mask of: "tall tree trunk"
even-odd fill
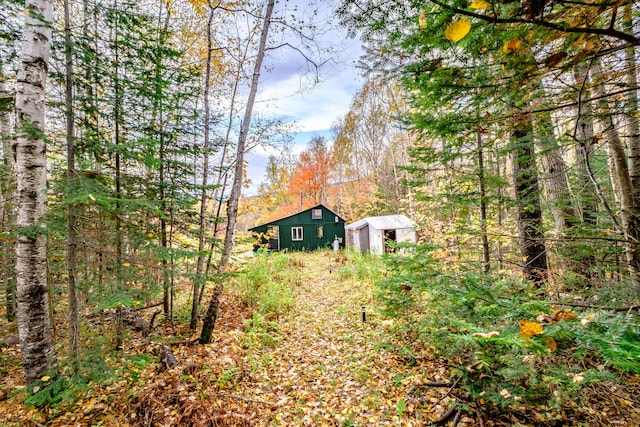
[[[576,122],[575,137],[577,143],[575,147],[577,188],[574,192],[577,196],[578,203],[580,210],[582,223],[588,226],[596,226],[597,200],[597,194],[601,194],[600,186],[593,175],[590,163],[590,157],[593,152],[594,129],[593,124],[593,109],[589,93],[586,87],[589,75],[584,66],[575,71],[575,79],[580,88],[577,101],[578,107],[578,117]],[[580,260],[580,273],[590,279],[593,275],[592,268],[596,258],[591,254],[584,254]],[[602,196],[604,207],[610,212],[607,202]]]
[[[121,155],[122,135],[121,122],[123,119],[123,96],[120,78],[120,63],[119,18],[114,23],[114,69],[113,78],[115,102],[114,109],[114,133],[115,167],[115,236],[116,240],[115,257],[115,266],[117,286],[118,292],[122,292],[124,283],[123,276],[123,234],[124,232],[122,222],[123,217],[122,200],[122,168]],[[115,349],[118,350],[122,349],[123,343],[122,311],[120,306],[116,312],[116,336]],[[114,5],[114,12],[119,15],[119,1],[115,0]]]
[[[567,168],[564,160],[558,148],[558,144],[554,135],[553,124],[550,114],[546,111],[538,115],[538,127],[540,136],[538,139],[538,143],[541,153],[544,175],[542,178],[551,202],[551,209],[555,220],[556,228],[559,234],[563,233],[574,226],[577,222],[577,214],[573,206],[572,197],[566,172]]]
[[[236,105],[238,94],[238,89],[243,71],[243,65],[247,59],[248,49],[244,49],[242,57],[238,61],[238,65],[235,73],[228,114],[228,119],[223,148],[218,167],[218,173],[214,193],[214,199],[216,202],[216,214],[214,218],[212,238],[205,270],[205,275],[208,276],[211,268],[218,230],[221,220],[221,213],[225,195],[225,191],[229,174],[229,171],[233,164],[225,166],[230,145],[230,138],[231,132],[235,123],[234,118],[236,111]],[[204,292],[204,284],[200,292],[198,304],[201,303]]]
[[[260,73],[266,50],[266,43],[271,22],[271,18],[274,8],[275,0],[268,0],[266,7],[261,36],[252,78],[250,90],[238,140],[236,151],[235,170],[234,178],[228,201],[227,214],[227,224],[224,247],[219,268],[225,268],[229,263],[234,244],[235,228],[236,224],[239,198],[240,199],[243,182],[245,148],[251,121],[253,108],[258,88]]]
[[[79,371],[79,315],[78,300],[76,290],[77,250],[77,219],[76,206],[75,202],[69,202],[67,210],[68,217],[67,256],[67,270],[69,314],[68,324],[69,332],[69,354],[74,373]],[[65,83],[65,105],[67,156],[67,194],[70,200],[75,192],[76,184],[75,153],[75,130],[74,126],[75,116],[73,102],[74,78],[71,31],[71,24],[69,0],[64,0],[65,50],[65,66],[66,70]]]
[[[514,124],[512,132],[513,174],[517,207],[517,220],[520,237],[520,246],[523,264],[523,272],[526,278],[540,286],[547,281],[548,261],[544,234],[542,230],[542,212],[540,204],[540,193],[538,181],[538,175],[536,166],[532,124],[526,115],[520,115]]]
[[[640,209],[640,125],[638,95],[638,82],[637,75],[638,71],[635,50],[635,46],[631,45],[625,49],[625,62],[627,83],[625,116],[627,125],[627,144],[629,148],[629,169],[635,206]],[[633,26],[632,3],[626,3],[624,9],[624,18],[626,28],[633,33]]]
[[[161,260],[161,277],[163,289],[163,310],[165,317],[171,317],[170,296],[171,291],[169,269],[169,263],[167,257],[169,252],[168,227],[166,218],[169,207],[166,199],[167,173],[169,168],[166,161],[166,151],[167,145],[165,139],[164,107],[161,101],[163,97],[162,72],[162,62],[164,58],[162,51],[167,39],[167,32],[172,11],[168,7],[163,20],[164,7],[161,3],[158,8],[158,34],[154,67],[154,94],[151,130],[152,136],[157,136],[159,145],[158,150],[159,163],[158,167],[159,177],[159,188],[160,210],[159,218],[160,226],[160,243],[163,249]]]
[[[227,225],[223,251],[218,270],[224,269],[229,263],[234,244],[234,238],[238,207],[243,181],[245,148],[251,120],[253,108],[258,88],[260,73],[266,50],[266,44],[275,2],[275,0],[268,0],[266,6],[261,35],[248,98],[237,146],[234,178],[227,206]],[[212,295],[204,322],[200,339],[201,344],[210,343],[212,332],[214,328],[219,304],[219,298],[223,290],[223,283],[218,283]]]
[[[487,203],[485,175],[484,156],[484,149],[481,130],[476,130],[476,134],[478,157],[478,182],[480,197],[480,234],[482,245],[482,257],[483,273],[488,275],[490,268],[490,250],[487,229]]]
[[[625,250],[627,265],[632,279],[637,285],[640,280],[640,221],[638,217],[639,209],[635,202],[633,185],[625,150],[617,128],[616,127],[608,103],[600,64],[595,64],[594,71],[595,94],[598,99],[598,111],[607,141],[615,185],[617,185],[622,224],[625,241]]]
[[[593,107],[590,99],[590,94],[586,86],[588,78],[588,74],[586,70],[576,69],[575,76],[576,81],[581,88],[578,95],[578,116],[576,124],[575,135],[577,143],[575,151],[575,155],[578,163],[577,172],[578,191],[573,192],[579,194],[579,202],[581,209],[581,218],[583,223],[590,225],[596,225],[597,201],[594,193],[591,189],[593,184],[589,170],[590,170],[589,159],[593,152],[594,129],[593,122]]]
[[[0,139],[2,139],[2,176],[0,176],[0,232],[7,233],[7,238],[2,239],[0,250],[0,274],[4,279],[6,318],[9,322],[15,321],[17,309],[16,296],[15,253],[15,241],[8,232],[15,227],[15,198],[16,188],[14,155],[11,146],[12,137],[10,136],[13,132],[10,115],[12,108],[8,106],[0,106]],[[0,61],[0,96],[6,93],[4,74],[2,70],[2,64]]]
[[[116,234],[116,270],[119,274],[117,279],[120,283],[122,273],[123,241],[122,212],[122,184],[121,175],[122,173],[120,148],[121,142],[121,128],[123,95],[121,87],[119,70],[120,64],[119,58],[120,54],[118,19],[114,24],[115,31],[114,42],[114,58],[115,62],[114,77],[113,81],[114,85],[115,102],[114,109],[114,134],[115,156],[115,212]],[[118,14],[118,0],[114,4],[114,9]]]
[[[46,226],[41,222],[46,209],[47,194],[46,177],[46,147],[44,139],[46,86],[52,30],[53,2],[44,0],[26,0],[25,5],[27,14],[22,39],[22,49],[17,79],[16,102],[16,124],[18,132],[14,147],[16,158],[18,205],[17,210],[17,222],[18,234],[16,248],[17,297],[18,301],[18,329],[26,381],[29,385],[42,376],[45,371],[54,365],[56,359],[52,335],[47,286],[46,243]]]
[[[503,230],[504,220],[506,216],[505,209],[505,196],[503,192],[503,187],[501,184],[497,189],[497,198],[498,202],[496,223],[498,230]],[[503,163],[501,162],[502,158],[499,147],[495,147],[493,151],[493,156],[495,163],[495,169],[498,180],[503,178],[501,177],[506,177],[508,173],[507,170],[507,160]],[[502,239],[497,239],[497,250],[498,266],[501,271],[504,267],[504,250],[502,242]]]
[[[208,181],[209,170],[210,140],[210,110],[209,97],[210,87],[212,52],[212,23],[215,9],[208,0],[209,13],[207,23],[207,54],[205,74],[204,96],[204,137],[203,156],[204,154],[202,177],[202,186],[200,202],[200,211],[198,256],[197,260],[196,271],[193,284],[193,295],[191,316],[190,323],[190,330],[195,330],[197,324],[200,298],[198,294],[206,281],[203,273],[207,257],[205,253],[205,241],[207,225]]]

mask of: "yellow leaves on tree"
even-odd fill
[[[445,32],[445,37],[449,40],[453,42],[457,42],[466,36],[469,32],[471,28],[471,25],[469,20],[465,18],[460,18],[449,25]]]
[[[485,0],[475,0],[468,6],[472,9],[480,10],[487,9],[491,7],[491,4]]]
[[[197,13],[201,15],[204,15],[206,11],[207,6],[207,2],[202,0],[188,0],[188,1]]]

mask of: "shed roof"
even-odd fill
[[[376,229],[401,229],[414,228],[415,224],[407,217],[403,215],[389,215],[385,216],[377,216],[364,218],[346,226],[345,228],[355,230],[360,229],[368,225]]]

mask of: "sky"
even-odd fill
[[[312,56],[312,60],[318,64],[325,62],[317,71],[301,54],[292,49],[285,48],[270,52],[265,62],[266,71],[262,71],[254,113],[265,116],[278,117],[289,123],[294,123],[295,134],[293,151],[299,154],[313,137],[322,136],[332,142],[331,126],[348,112],[353,96],[362,87],[363,79],[355,65],[361,54],[359,40],[347,38],[346,31],[337,24],[337,20],[330,16],[330,2],[311,2],[302,0],[297,2],[302,14],[309,9],[307,3],[321,3],[321,8],[315,21],[320,29],[316,37],[315,46],[310,50],[305,50],[305,55]],[[258,186],[263,179],[268,158],[273,152],[263,149],[256,149],[246,155],[247,165],[247,176],[252,182],[249,188],[242,192],[247,196],[257,195]],[[298,42],[289,34],[286,39],[272,41],[279,44],[284,41],[293,44]]]

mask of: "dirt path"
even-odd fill
[[[270,418],[260,420],[258,425],[307,426],[373,426],[386,425],[401,426],[426,425],[426,412],[416,413],[417,399],[407,394],[423,381],[440,379],[432,372],[427,379],[420,368],[410,369],[397,355],[384,350],[385,337],[383,320],[373,309],[373,284],[360,282],[346,284],[340,274],[340,258],[326,252],[324,257],[313,256],[308,262],[313,262],[313,269],[301,267],[302,282],[299,286],[295,310],[290,319],[281,322],[284,339],[279,344],[262,354],[263,365],[252,374],[251,389],[246,390],[254,399],[275,402]],[[423,402],[439,400],[440,390],[433,390],[434,396],[422,396]],[[365,306],[366,322],[362,320],[362,306]],[[438,412],[442,410],[442,406],[437,404],[432,409]]]

